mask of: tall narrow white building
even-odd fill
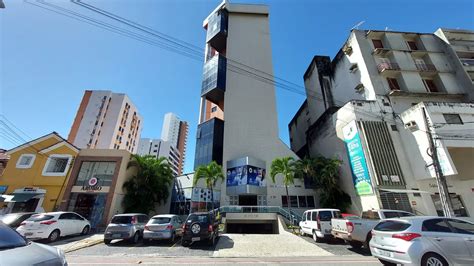
[[[80,148],[99,149],[124,149],[132,153],[136,152],[142,128],[142,119],[135,106],[125,93],[113,93],[112,91],[96,90],[86,90],[79,107],[68,137],[68,141]]]

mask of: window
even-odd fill
[[[394,231],[403,231],[407,229],[411,226],[411,224],[403,222],[395,221],[383,221],[385,222],[381,222],[375,226],[374,230],[381,231],[393,232]]]
[[[81,186],[88,185],[89,180],[94,177],[98,179],[97,185],[104,186],[109,186],[112,184],[112,180],[115,172],[116,162],[107,162],[87,161],[83,161],[80,168],[75,182],[75,186]]]
[[[414,51],[418,50],[418,49],[417,45],[415,41],[407,41],[407,44],[410,50]]]
[[[319,214],[315,211],[313,212],[311,212],[311,220],[313,221],[317,221],[317,214]]]
[[[444,219],[430,219],[432,220],[427,220],[423,222],[422,227],[422,231],[437,232],[443,232],[450,233],[452,232],[450,228]]]
[[[431,79],[423,79],[423,82],[425,87],[428,92],[439,92],[439,91],[436,85],[435,86],[435,82]]]
[[[306,196],[307,203],[307,207],[315,207],[314,197],[312,196]]]
[[[459,114],[443,114],[443,116],[447,124],[463,124],[462,120]]]
[[[387,78],[387,80],[389,87],[391,91],[400,91],[400,87],[396,78]]]
[[[451,226],[457,232],[455,233],[466,234],[474,235],[474,224],[464,221],[455,219],[447,219],[448,222]]]
[[[373,39],[372,41],[375,49],[380,48],[384,48],[382,41],[378,39]]]
[[[331,221],[332,215],[331,211],[320,211],[318,217],[320,221]]]
[[[369,219],[376,220],[380,220],[379,214],[375,211],[367,211],[362,213],[362,219]]]
[[[16,168],[31,168],[34,162],[36,155],[32,154],[22,154],[19,158],[16,164]]]
[[[299,208],[298,207],[298,201],[297,196],[290,196],[290,201],[291,207]]]
[[[453,193],[450,193],[450,196],[453,207],[454,214],[459,217],[467,217],[469,216],[464,205],[460,195],[457,195]],[[432,199],[434,203],[437,213],[440,216],[444,216],[439,195],[438,193],[434,195],[432,195]]]
[[[311,219],[311,212],[307,212],[306,211],[305,220],[310,221]]]
[[[386,219],[391,218],[397,218],[409,216],[413,216],[412,214],[403,212],[391,211],[386,211],[385,210],[384,215]]]
[[[52,154],[54,155],[50,155],[46,163],[42,173],[43,176],[61,176],[65,175],[69,167],[69,162],[71,161],[72,157],[71,155],[62,155]]]
[[[306,205],[306,197],[304,196],[298,196],[298,200],[299,206],[300,208],[305,207],[306,207],[307,203]]]
[[[281,196],[282,200],[282,207],[288,207],[288,201],[286,196]]]
[[[216,112],[217,111],[217,107],[215,106],[211,108],[211,112]]]
[[[392,132],[393,131],[398,131],[397,126],[395,125],[391,125]]]

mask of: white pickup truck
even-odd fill
[[[391,218],[414,216],[414,214],[408,212],[396,210],[371,210],[362,212],[361,218],[356,217],[338,218],[332,218],[332,228],[331,232],[334,237],[345,240],[354,248],[359,248],[363,246],[368,249],[368,245],[371,238],[371,231],[381,220]]]

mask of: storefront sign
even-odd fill
[[[355,120],[353,120],[343,128],[344,139],[349,158],[353,179],[354,184],[356,191],[357,195],[369,195],[373,194],[373,190],[370,176],[366,162],[365,156]]]
[[[98,191],[102,190],[102,186],[98,185],[99,179],[95,177],[93,177],[88,180],[88,185],[86,185],[82,186],[82,190],[85,191]]]
[[[235,167],[227,169],[227,174],[226,183],[227,187],[245,185],[250,185],[262,187],[266,186],[266,179],[265,181],[266,173],[266,169],[249,165],[244,165],[242,166]]]

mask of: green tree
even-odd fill
[[[210,191],[211,192],[212,210],[214,210],[214,196],[213,189],[216,184],[218,180],[224,181],[225,177],[224,176],[222,167],[214,161],[212,161],[212,162],[206,165],[202,165],[198,167],[195,171],[193,181],[193,187],[197,185],[197,184],[200,179],[204,179],[206,186]]]
[[[296,165],[294,157],[283,157],[281,158],[276,158],[272,161],[270,175],[273,183],[275,183],[275,179],[276,175],[281,174],[283,177],[283,183],[285,186],[288,206],[288,210],[291,216],[291,204],[288,191],[288,186],[294,184],[295,175],[296,169]],[[298,176],[295,177],[298,178]]]
[[[131,159],[128,164],[126,169],[135,168],[137,173],[134,175],[123,184],[123,187],[125,194],[123,201],[125,212],[138,212],[147,214],[154,210],[155,210],[155,204],[165,203],[169,195],[169,191],[174,179],[173,173],[166,158],[164,157],[157,158],[150,155],[143,156],[137,155],[132,155]]]

